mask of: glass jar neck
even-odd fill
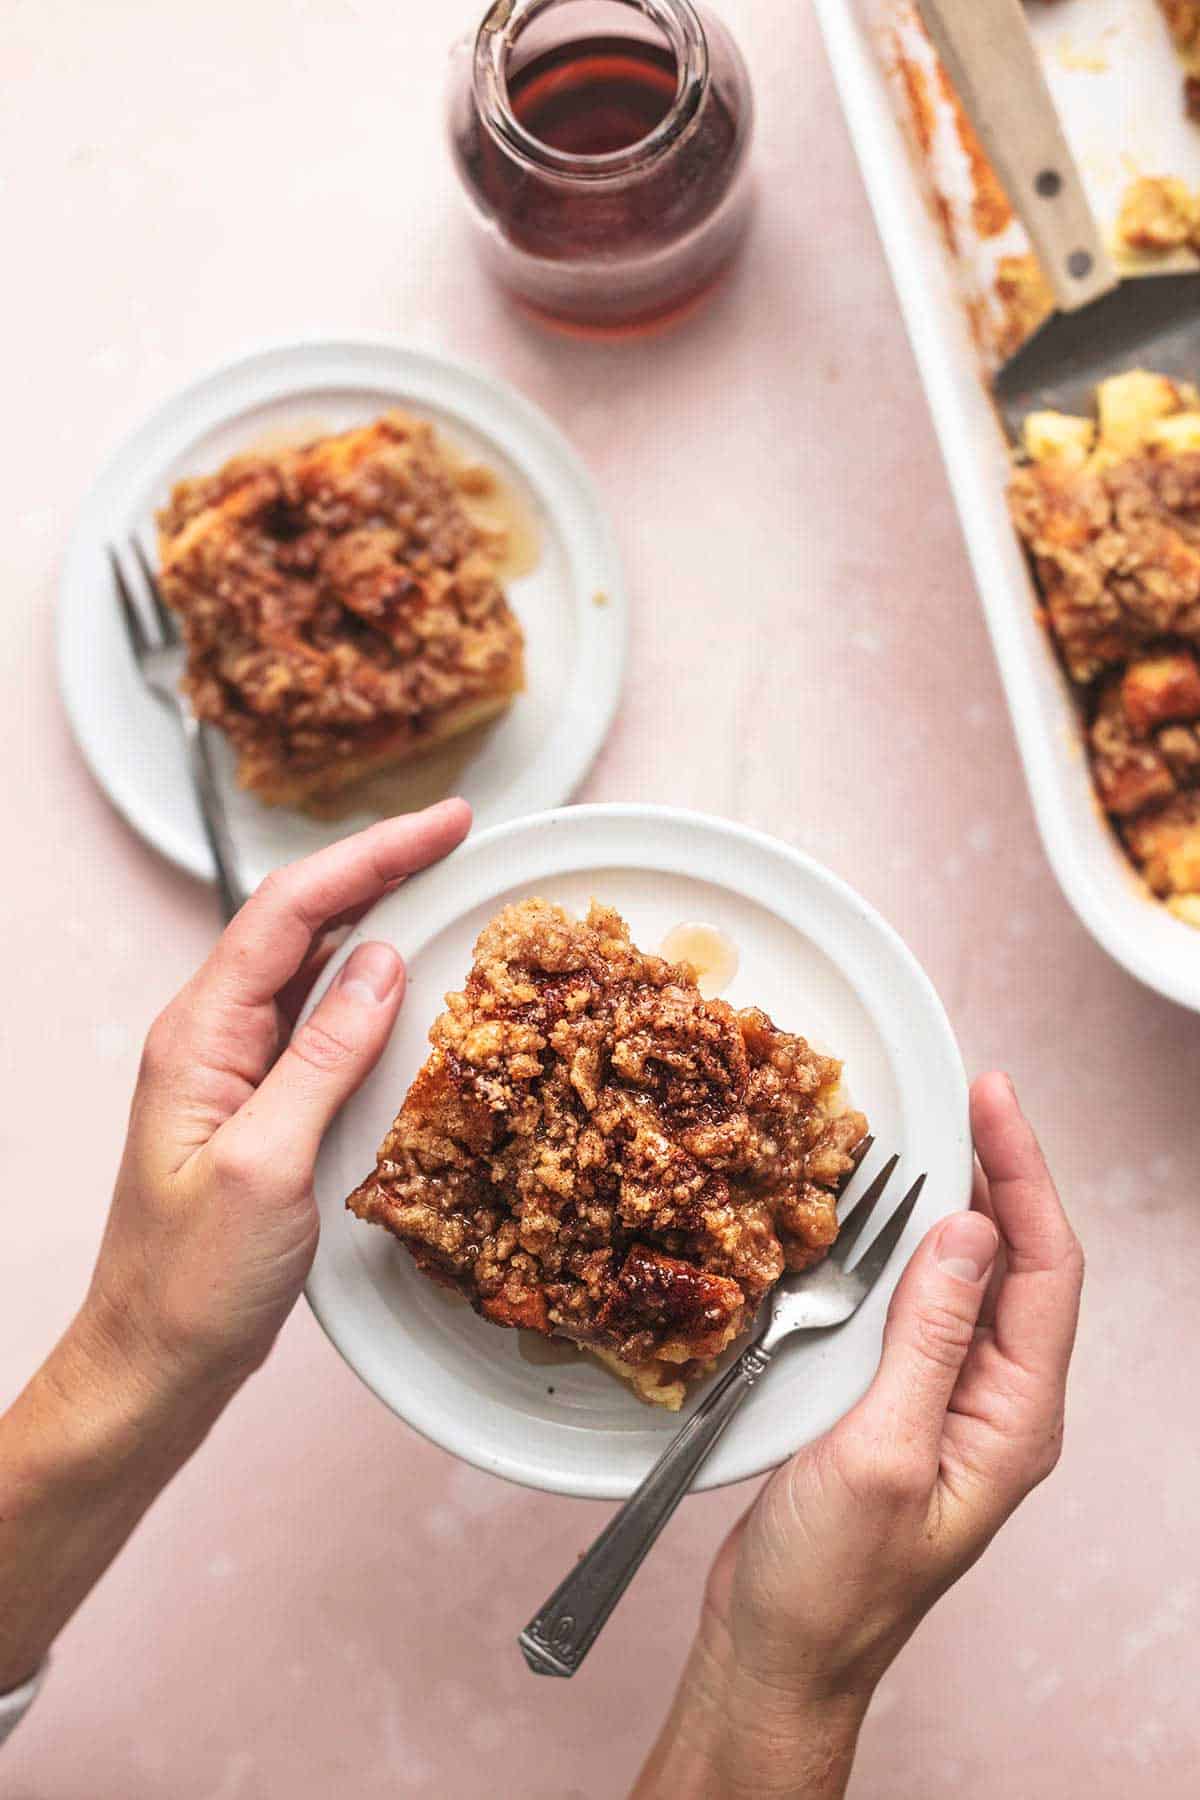
[[[508,86],[508,61],[520,35],[537,18],[574,0],[494,0],[479,29],[474,46],[473,75],[474,100],[483,124],[517,160],[542,173],[576,181],[603,181],[633,175],[658,159],[679,141],[694,120],[705,94],[709,73],[708,46],[703,27],[691,0],[620,0],[624,4],[642,13],[658,27],[674,59],[677,76],[675,94],[665,115],[648,134],[624,148],[597,154],[581,154],[551,146],[526,129],[512,108]]]

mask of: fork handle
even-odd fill
[[[180,706],[189,772],[206,838],[214,861],[218,893],[224,922],[228,923],[244,903],[247,896],[239,876],[237,852],[229,826],[222,794],[202,724],[187,706]]]
[[[646,1478],[518,1637],[527,1665],[537,1674],[570,1677],[576,1672],[642,1562],[688,1489],[695,1475],[756,1381],[764,1374],[773,1356],[760,1339],[747,1348],[672,1440]]]
[[[1071,313],[1117,286],[1118,276],[1066,139],[1020,0],[917,0],[926,25],[969,118],[1025,226],[1060,309]]]

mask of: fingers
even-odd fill
[[[229,1001],[250,1007],[273,999],[299,971],[309,953],[314,937],[330,920],[374,903],[395,881],[440,859],[464,839],[472,816],[465,800],[451,799],[417,813],[382,822],[270,875],[231,922],[202,972],[199,985]]]
[[[1002,1238],[999,1251],[994,1262],[990,1278],[980,1311],[979,1324],[990,1328],[994,1322],[996,1298],[1003,1279],[1005,1260],[1005,1248]],[[972,1209],[995,1223],[987,1182],[976,1160],[972,1180]]]
[[[928,1495],[937,1476],[946,1411],[968,1353],[1000,1241],[995,1226],[984,1215],[971,1211],[953,1215],[931,1230],[918,1248],[897,1285],[889,1310],[880,1365],[869,1392],[851,1417],[862,1444],[873,1447],[876,1481]]]
[[[1048,1383],[1053,1392],[1061,1395],[1075,1334],[1083,1272],[1082,1251],[1063,1209],[1035,1135],[1023,1115],[1010,1081],[1002,1074],[988,1074],[972,1084],[971,1119],[977,1154],[988,1188],[988,1204],[1003,1237],[1005,1270],[994,1301],[994,1328],[998,1347],[1010,1361]]]
[[[213,1138],[211,1148],[219,1165],[235,1175],[251,1167],[270,1172],[272,1180],[288,1187],[309,1182],[322,1136],[338,1110],[368,1074],[385,1046],[404,994],[404,968],[398,953],[386,943],[370,942],[357,946],[310,1017],[300,1027],[256,1092]]]
[[[338,952],[361,917],[369,908],[352,909],[358,916],[336,922],[315,937],[308,953],[297,972],[279,990],[276,1001],[282,1024],[281,1043],[290,1035],[309,995],[326,966]]]
[[[403,877],[444,855],[461,841],[470,825],[470,808],[461,800],[449,800],[420,813],[385,821],[270,876],[239,912],[204,965],[155,1022],[148,1037],[134,1102],[134,1121],[142,1139],[174,1169],[245,1103],[274,1061],[279,1046],[280,1018],[314,979],[320,962],[319,936],[327,921],[354,918]]]

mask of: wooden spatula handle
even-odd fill
[[[1116,286],[1119,278],[1089,204],[1079,171],[1070,152],[1019,0],[918,0],[926,25],[983,146],[1029,234],[1060,309],[1073,312]]]

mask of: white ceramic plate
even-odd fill
[[[929,201],[927,172],[917,167],[895,112],[889,25],[900,0],[815,0],[834,75],[933,416],[993,643],[1044,847],[1057,879],[1079,918],[1109,955],[1156,991],[1200,1012],[1200,935],[1153,898],[1121,850],[1095,796],[1074,701],[1041,625],[1027,559],[1010,522],[1005,495],[1012,464],[985,382],[962,302],[961,272],[951,268]],[[1122,0],[1064,0],[1062,5],[1028,8],[1045,67],[1098,216],[1107,225],[1129,174],[1127,156],[1146,170],[1172,171],[1195,181],[1200,164],[1195,127],[1183,119],[1180,66],[1156,9]],[[1106,68],[1071,67],[1070,45],[1093,52]]]
[[[173,718],[143,689],[125,644],[104,547],[138,529],[151,544],[153,514],[179,476],[213,469],[237,451],[358,425],[399,404],[435,421],[461,449],[492,466],[532,511],[540,530],[542,554],[532,574],[508,583],[509,596],[526,632],[528,688],[501,719],[388,780],[388,811],[405,811],[453,791],[467,796],[482,827],[564,802],[583,777],[605,736],[619,697],[625,655],[626,609],[621,571],[609,527],[587,472],[567,441],[540,411],[499,381],[452,361],[385,343],[327,341],[290,344],[260,352],[217,370],[171,398],[111,457],[84,503],[62,576],[58,640],[61,688],[74,733],[96,778],[127,821],[171,860],[207,880],[213,874]],[[370,822],[366,813],[320,822],[292,810],[265,807],[234,786],[228,747],[214,734],[246,885],[254,885],[268,870]]]
[[[861,898],[812,860],[776,840],[700,814],[635,806],[587,806],[550,813],[488,831],[383,901],[354,933],[323,980],[321,992],[355,944],[367,936],[391,940],[407,958],[410,986],[400,1020],[377,1070],[328,1133],[316,1173],[322,1237],[307,1292],[316,1315],[347,1361],[390,1408],[431,1439],[481,1468],[540,1489],[592,1497],[626,1497],[658,1457],[680,1418],[644,1405],[592,1360],[564,1346],[565,1360],[552,1365],[526,1362],[518,1334],[494,1327],[418,1273],[407,1252],[385,1232],[348,1215],[343,1199],[373,1167],[376,1150],[427,1050],[426,1034],[447,990],[463,985],[477,933],[502,904],[538,893],[580,912],[594,895],[618,906],[640,946],[653,950],[675,924],[699,920],[719,926],[738,945],[740,966],[725,996],[735,1005],[760,1003],[781,1023],[844,1058],[847,1093],[867,1114],[877,1142],[869,1167],[893,1150],[901,1155],[900,1179],[926,1169],[930,1177],[899,1254],[860,1312],[841,1330],[793,1342],[745,1404],[703,1469],[698,1486],[711,1487],[764,1472],[835,1421],[863,1392],[876,1368],[885,1306],[908,1253],[935,1218],[969,1204],[971,1161],[965,1076],[950,1024],[929,981],[899,938]]]

